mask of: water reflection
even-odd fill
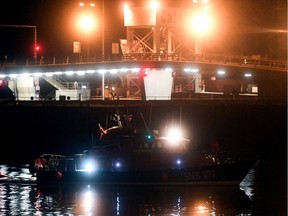
[[[8,215],[106,215],[141,215],[145,216],[160,215],[250,215],[251,209],[250,199],[237,187],[223,186],[219,187],[189,186],[147,187],[122,187],[100,186],[89,185],[78,187],[44,187],[40,188],[35,185],[25,185],[9,184],[5,183],[0,186],[0,200],[1,214]]]

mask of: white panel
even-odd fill
[[[146,7],[137,8],[136,7],[134,8],[125,9],[124,12],[124,26],[155,26],[156,24],[156,10]]]
[[[173,82],[172,71],[158,70],[150,70],[149,72],[148,70],[148,74],[144,79],[144,83],[146,98],[146,100],[169,100],[171,99],[172,87]]]
[[[17,77],[16,85],[17,91],[17,96],[18,100],[31,100],[32,97],[35,98],[35,93],[34,78],[32,77]]]

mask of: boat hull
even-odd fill
[[[37,184],[52,185],[86,184],[136,185],[191,185],[195,184],[212,185],[235,184],[239,184],[249,172],[255,164],[255,161],[243,161],[235,163],[216,164],[180,169],[146,170],[120,171],[95,171],[91,172],[70,170],[64,171],[59,171],[53,170],[49,171],[45,170],[40,170],[36,172]]]

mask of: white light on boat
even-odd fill
[[[173,128],[169,129],[167,136],[169,142],[171,143],[175,143],[181,140],[182,136],[181,130],[177,128]]]
[[[182,167],[183,162],[181,158],[177,158],[177,159],[173,161],[173,167],[177,169],[181,169]]]
[[[122,167],[122,162],[118,160],[116,161],[112,164],[112,165],[115,170],[120,170]]]
[[[85,162],[83,167],[83,171],[88,172],[96,171],[97,168],[96,163],[94,160],[88,160],[86,161]]]
[[[85,168],[85,171],[89,172],[93,171],[93,164],[92,163],[88,163],[86,164],[84,170]]]

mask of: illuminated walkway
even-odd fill
[[[173,84],[169,98],[173,97],[185,99],[190,99],[196,97],[208,97],[212,98],[232,96],[238,95],[274,97],[270,92],[282,92],[287,84],[287,62],[276,60],[262,59],[257,56],[246,57],[240,56],[225,56],[221,55],[193,56],[189,60],[181,59],[177,56],[169,56],[152,54],[146,55],[129,55],[123,56],[124,60],[118,61],[106,61],[98,62],[94,61],[84,62],[62,61],[58,62],[55,60],[51,63],[47,61],[37,65],[23,65],[9,64],[2,63],[0,70],[0,78],[10,84],[9,88],[18,93],[18,100],[45,99],[54,99],[59,100],[63,93],[70,100],[86,100],[111,98],[114,94],[122,99],[141,99],[145,98],[145,90],[143,90],[143,84],[139,78],[143,78],[153,71],[167,71],[173,78]],[[56,94],[43,97],[40,96],[40,85],[39,79],[43,78],[57,89]],[[119,78],[122,88],[116,89],[116,83],[108,83],[109,78],[114,76]],[[27,86],[27,82],[24,78],[30,77],[30,81],[33,85]],[[97,86],[91,86],[91,81],[99,80]],[[161,99],[161,96],[156,95],[149,98]],[[75,80],[80,81],[76,89],[74,84]],[[277,79],[278,83],[274,86],[273,79]],[[281,79],[272,77],[275,76],[284,76]],[[283,83],[279,82],[280,79]]]

